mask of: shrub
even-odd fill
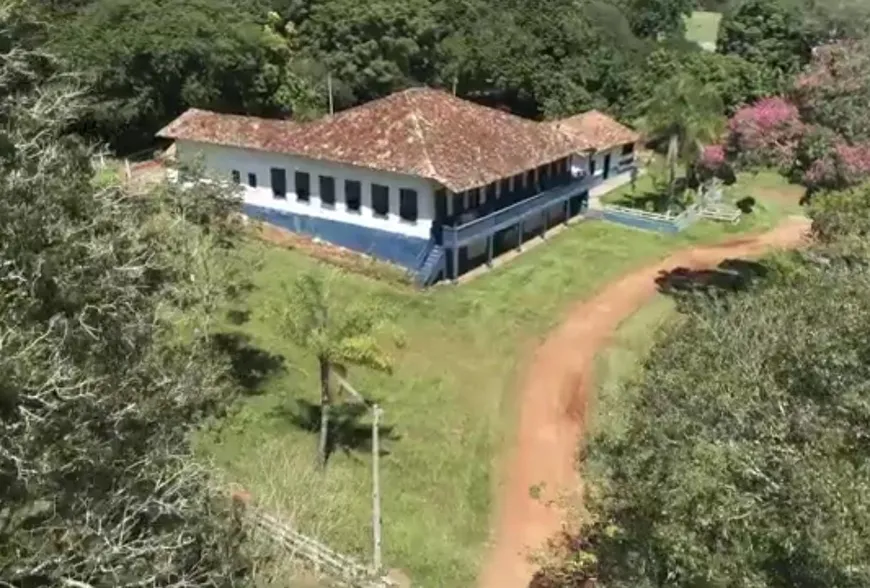
[[[807,169],[803,176],[803,183],[813,192],[821,189],[834,190],[844,189],[857,184],[870,176],[870,144],[849,145],[840,139],[824,151],[821,157],[814,159]]]

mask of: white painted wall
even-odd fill
[[[180,140],[176,142],[177,156],[181,161],[190,161],[200,156],[207,171],[230,180],[233,169],[239,171],[245,203],[271,209],[319,218],[428,239],[435,212],[434,201],[435,183],[427,179],[283,154]],[[399,192],[401,188],[414,189],[418,195],[418,220],[413,224],[399,217]],[[372,211],[371,184],[381,184],[389,187],[389,213],[387,218],[376,217]],[[344,179],[355,180],[361,183],[361,207],[359,213],[348,211],[345,204]],[[323,207],[320,198],[319,175],[332,176],[335,182],[335,208]],[[285,169],[287,188],[286,199],[275,198],[272,191],[270,171],[272,167]],[[308,202],[298,201],[296,196],[295,171],[308,172],[311,194]],[[257,175],[257,188],[248,187],[248,173]]]

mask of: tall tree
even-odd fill
[[[296,281],[278,311],[283,328],[291,340],[314,355],[318,363],[321,400],[321,423],[318,450],[318,459],[321,467],[325,467],[330,452],[330,411],[333,400],[331,385],[331,373],[337,366],[356,365],[389,372],[393,364],[377,335],[386,326],[384,310],[370,303],[362,304],[338,300],[330,289],[332,276],[310,273],[301,275]]]
[[[353,101],[367,101],[417,83],[431,83],[435,76],[435,58],[437,42],[437,28],[431,3],[427,0],[376,0],[369,2],[358,2],[354,0],[332,0],[314,3],[304,10],[298,8],[290,13],[300,20],[295,21],[303,43],[311,54],[324,63],[330,72],[350,88]]]
[[[691,15],[696,7],[696,0],[616,0],[612,3],[620,8],[629,20],[633,32],[640,37],[656,40],[661,38],[680,37],[685,33],[685,18]]]
[[[807,123],[818,125],[833,130],[851,143],[870,143],[870,119],[866,116],[870,102],[870,40],[851,42],[842,42],[818,48],[810,64],[798,79],[794,94],[803,117]]]
[[[673,199],[676,181],[678,164],[683,163],[690,169],[701,155],[703,145],[716,142],[724,129],[723,105],[720,97],[713,88],[686,74],[678,74],[659,86],[644,106],[645,114],[641,121],[641,126],[651,138],[667,138],[666,158],[668,169],[668,197]]]
[[[309,108],[311,101],[303,80],[290,67],[297,45],[291,33],[278,29],[265,13],[252,12],[256,5],[247,8],[229,0],[95,0],[72,17],[56,22],[57,32],[53,38],[56,51],[67,58],[71,68],[87,73],[92,105],[78,129],[86,135],[109,142],[116,151],[127,152],[151,146],[153,133],[189,106],[250,114],[287,116]]]
[[[677,74],[682,73],[693,77],[714,90],[720,95],[726,113],[731,114],[744,105],[754,102],[763,97],[777,94],[784,89],[772,73],[765,68],[752,63],[736,55],[725,55],[702,50],[696,46],[689,49],[662,44],[647,55],[643,67],[643,75],[635,75],[630,103],[632,110],[628,114],[635,118],[643,114],[642,107],[660,84]]]
[[[15,586],[232,586],[245,577],[248,563],[241,550],[242,534],[191,453],[189,435],[204,414],[223,408],[231,398],[223,365],[210,351],[208,317],[213,314],[226,292],[221,254],[234,243],[231,217],[238,204],[223,192],[207,186],[182,191],[168,186],[143,198],[132,197],[117,185],[95,188],[90,151],[63,132],[78,115],[78,92],[68,87],[69,76],[51,74],[57,64],[44,52],[32,53],[18,43],[18,13],[0,1],[0,379],[0,584]]]
[[[809,60],[813,42],[805,24],[805,14],[800,3],[789,0],[741,0],[725,13],[720,23],[717,45],[717,52],[739,56],[750,62],[768,69],[783,79],[788,79],[799,71]]]

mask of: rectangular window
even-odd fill
[[[304,202],[309,202],[310,198],[310,177],[308,173],[296,171],[295,174],[295,188],[297,200]]]
[[[333,177],[329,176],[323,176],[319,176],[320,199],[322,207],[334,208],[335,204],[335,181]]]
[[[361,208],[361,185],[359,181],[351,180],[345,180],[344,186],[345,190],[345,197],[346,209],[350,212],[354,212],[359,213]]]
[[[510,190],[510,178],[506,178],[501,180],[499,184],[499,198],[504,198],[509,194]]]
[[[475,209],[480,206],[481,200],[481,193],[479,188],[476,188],[469,191],[469,209]]]
[[[388,217],[389,211],[389,189],[387,186],[376,184],[372,184],[372,207],[374,216],[384,218]]]
[[[240,172],[237,170],[232,170],[231,175],[233,183],[238,184],[240,184]]]
[[[486,193],[486,201],[489,202],[495,200],[497,192],[497,183],[492,183],[487,185],[485,193]]]
[[[634,144],[632,143],[628,143],[630,144],[625,144],[622,149],[622,155],[628,155],[633,153],[634,149]]]
[[[460,192],[452,195],[453,201],[453,214],[458,214],[464,212],[465,208],[464,203],[464,192]]]
[[[257,188],[257,175],[254,173],[248,173],[248,185],[253,188]]]
[[[408,222],[416,222],[418,217],[418,198],[416,190],[402,188],[400,191],[399,211],[401,219]]]
[[[286,180],[286,173],[284,169],[275,168],[271,168],[270,173],[271,185],[274,197],[280,199],[285,199],[287,187]]]

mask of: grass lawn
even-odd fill
[[[717,225],[713,228],[707,223],[699,223],[689,228],[684,234],[684,238],[692,240],[705,240],[711,238],[711,233],[718,231],[724,235],[749,231],[765,230],[771,228],[784,216],[803,214],[800,200],[804,192],[804,188],[790,183],[778,173],[768,170],[754,172],[741,172],[737,177],[736,183],[723,189],[724,201],[734,203],[746,198],[754,200],[751,213],[745,214],[737,225]],[[604,203],[643,208],[642,202],[655,196],[652,177],[648,174],[639,177],[634,190],[627,184],[612,191],[603,197]]]
[[[603,433],[617,435],[624,427],[626,395],[625,385],[640,375],[643,363],[664,324],[678,317],[673,300],[663,295],[659,295],[621,323],[607,349],[597,357],[595,366],[596,394],[592,400],[593,407],[589,414],[589,431],[593,434]]]
[[[395,311],[403,343],[395,350],[396,368],[391,377],[352,368],[349,377],[362,392],[379,400],[385,411],[384,447],[389,453],[382,459],[383,539],[385,565],[402,568],[418,586],[471,586],[485,550],[494,487],[505,444],[510,438],[515,418],[514,390],[527,358],[541,338],[571,306],[629,269],[697,241],[714,241],[757,226],[746,221],[727,229],[704,220],[679,237],[651,234],[597,221],[580,222],[505,265],[464,285],[438,287],[424,293],[348,273],[341,278],[339,296],[382,300]],[[323,540],[338,549],[366,560],[370,553],[370,468],[367,419],[346,419],[338,427],[344,449],[334,454],[324,475],[315,470],[316,423],[312,421],[311,408],[318,400],[316,365],[312,357],[283,339],[267,310],[287,295],[282,285],[319,263],[295,251],[253,242],[246,247],[255,286],[247,301],[248,320],[237,326],[227,320],[227,330],[246,342],[236,351],[240,379],[249,389],[239,408],[216,429],[200,436],[199,447],[231,481],[245,487],[262,505],[294,522],[300,530]],[[781,210],[771,208],[769,224]]]
[[[694,42],[709,50],[715,50],[718,34],[719,23],[722,17],[721,13],[716,12],[694,11],[691,16],[686,19],[686,39]]]

